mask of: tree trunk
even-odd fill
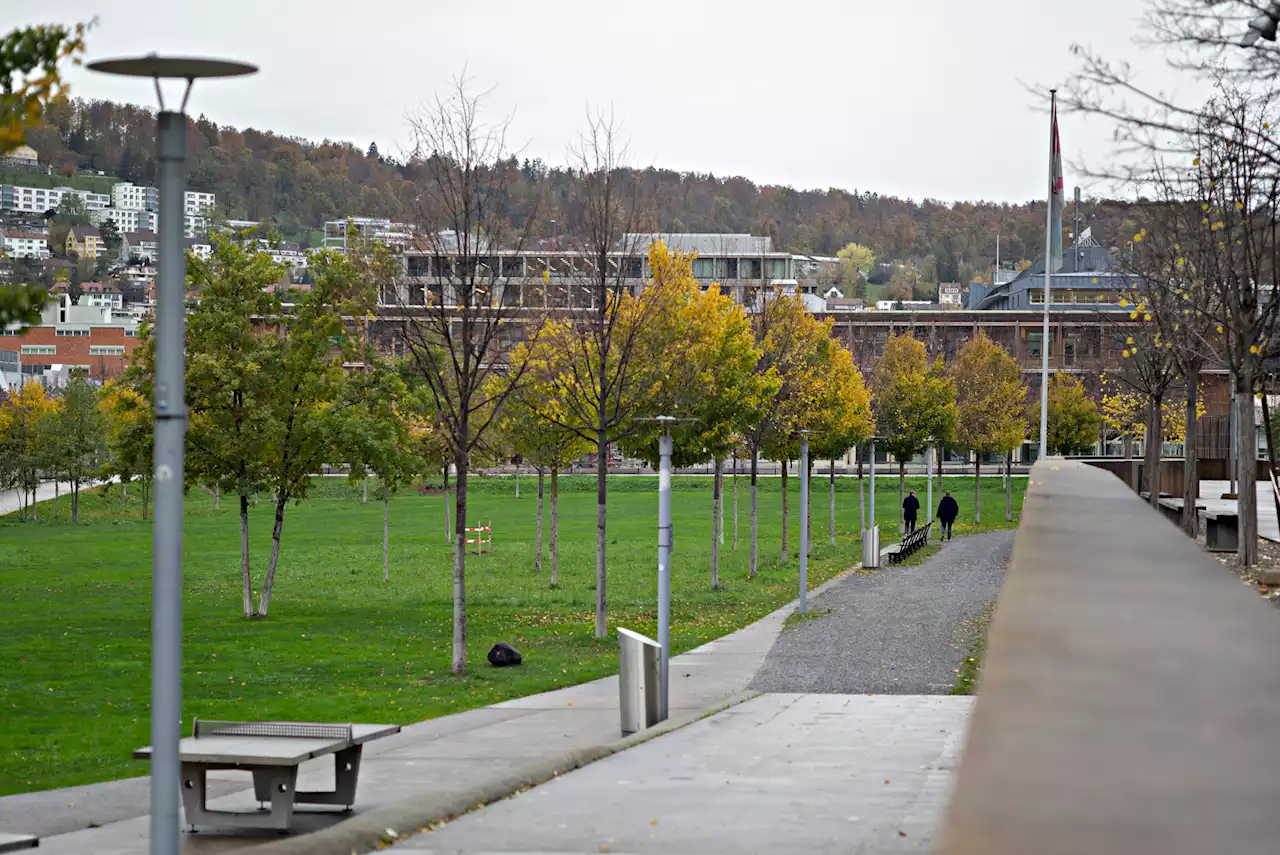
[[[1267,385],[1267,377],[1265,372],[1260,379],[1260,393],[1264,428],[1270,475],[1270,491],[1277,514],[1278,519],[1280,519],[1280,495],[1276,494],[1275,483],[1275,476],[1277,471],[1275,449],[1271,429],[1271,421]]]
[[[783,564],[787,563],[789,555],[789,507],[788,484],[788,468],[787,461],[782,461],[781,468],[782,513],[781,528],[781,540],[780,563]]]
[[[606,503],[607,450],[608,446],[606,430],[600,428],[597,432],[597,529],[595,634],[596,638],[605,638],[607,634],[606,561],[606,536],[607,532]]]
[[[455,674],[464,674],[466,669],[467,647],[465,569],[468,461],[464,456],[458,455],[455,461],[457,472],[456,476],[453,593],[454,605],[451,671]]]
[[[453,532],[450,516],[449,489],[449,465],[447,462],[444,467],[443,476],[444,514],[445,522],[446,542],[450,544],[454,543]]]
[[[121,482],[121,504],[120,509],[122,514],[124,513],[127,507],[127,483],[123,479]]]
[[[711,590],[719,590],[719,581],[718,566],[720,545],[723,535],[723,510],[721,493],[722,487],[722,458],[717,456],[713,460],[713,531],[711,549]]]
[[[215,489],[214,495],[215,501],[215,512],[220,511],[220,487]]]
[[[142,500],[142,520],[145,522],[148,518],[149,504],[150,484],[149,479],[144,477],[141,484]]]
[[[536,521],[535,556],[535,571],[540,573],[542,566],[543,524],[544,480],[544,475],[540,467],[538,473],[537,488]]]
[[[738,544],[738,492],[737,488],[738,472],[738,460],[735,452],[732,461],[732,491],[733,513],[733,525],[732,550],[736,552]]]
[[[72,504],[71,519],[72,523],[78,523],[78,509],[79,487],[79,480],[72,478]]]
[[[1243,567],[1253,567],[1258,561],[1258,532],[1256,486],[1256,429],[1254,423],[1253,383],[1252,366],[1245,364],[1237,374],[1236,403],[1237,409],[1236,430],[1238,497],[1240,536],[1237,557],[1238,564]]]
[[[367,504],[367,485],[368,479],[366,475],[362,480],[362,494],[361,503],[362,505]]]
[[[55,488],[55,496],[54,515],[53,517],[55,521],[58,519],[59,513],[60,484],[56,474],[54,480]]]
[[[264,617],[268,615],[269,604],[274,582],[278,561],[284,514],[288,499],[288,494],[282,494],[277,497],[274,523],[272,533],[272,545],[268,568],[262,592],[259,598],[258,616]]]
[[[389,579],[389,494],[384,485],[383,510],[383,580],[385,584]]]
[[[835,491],[835,459],[829,461],[830,466],[829,477],[829,541],[831,546],[836,546],[836,514]]]
[[[1133,439],[1131,433],[1126,432],[1122,437],[1122,454],[1126,460],[1131,460],[1133,456]]]
[[[758,449],[753,447],[749,478],[750,506],[750,539],[749,578],[753,579],[756,577],[758,562],[758,508],[757,504],[758,494]]]
[[[721,499],[719,502],[719,510],[717,515],[718,523],[718,545],[723,546],[725,542],[725,504],[722,497],[723,477],[723,457],[718,457],[714,459],[717,472],[717,476],[720,480],[721,488]]]
[[[551,586],[555,588],[558,584],[558,467],[552,467],[551,472],[550,536],[549,541],[549,549],[551,565]]]
[[[980,477],[981,454],[976,451],[974,455],[975,475],[974,514],[974,525],[981,525],[981,517],[980,504],[981,500]]]
[[[246,493],[240,493],[241,540],[242,583],[243,613],[245,617],[253,617],[253,610],[248,531],[248,516],[249,498]]]
[[[1198,537],[1198,518],[1195,505],[1199,495],[1197,461],[1197,440],[1196,433],[1197,423],[1199,366],[1187,372],[1184,417],[1183,507],[1181,518],[1181,528],[1190,538]]]
[[[1153,507],[1158,507],[1160,494],[1159,466],[1163,432],[1162,417],[1162,402],[1160,398],[1149,397],[1146,429],[1145,435],[1143,487],[1149,492],[1149,504]]]
[[[1006,522],[1013,522],[1012,505],[1011,471],[1012,455],[1012,451],[1007,451],[1005,455],[1005,479],[1006,515]]]

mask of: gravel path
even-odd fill
[[[977,622],[997,599],[1012,547],[1014,531],[999,531],[970,536],[944,543],[941,551],[919,566],[895,567],[886,565],[880,571],[851,574],[809,603],[810,610],[830,613],[789,626],[777,640],[750,687],[765,692],[912,694],[946,694],[953,688],[956,670],[965,656]]]

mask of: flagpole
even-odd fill
[[[1054,126],[1056,115],[1056,89],[1051,89],[1050,156],[1050,184],[1046,207],[1045,253],[1044,258],[1043,320],[1041,348],[1042,354],[1040,427],[1038,459],[1047,458],[1048,385],[1049,381],[1050,319],[1051,287],[1050,283],[1053,195],[1056,190],[1053,186]]]

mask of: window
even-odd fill
[[[775,279],[783,279],[787,278],[787,259],[774,258],[767,260],[767,264],[768,278]]]
[[[740,278],[747,279],[757,279],[761,278],[761,259],[746,258],[740,260],[739,268],[740,272]]]
[[[715,277],[715,260],[708,258],[695,258],[692,263],[692,273],[695,278],[702,279],[711,279]]]
[[[90,356],[100,356],[123,355],[125,351],[124,346],[112,345],[101,345],[95,346],[91,345],[89,349]]]
[[[1076,363],[1077,345],[1079,334],[1075,332],[1069,332],[1065,334],[1063,358],[1064,365],[1071,366]]]
[[[725,279],[738,279],[738,259],[734,258],[722,259],[717,260],[718,277]]]
[[[24,355],[56,355],[56,346],[50,345],[22,345],[21,352]]]
[[[125,337],[136,338],[137,336],[137,330],[125,330],[124,333]]]
[[[1034,330],[1027,333],[1027,356],[1034,358],[1041,358],[1042,354],[1041,348],[1043,340],[1043,333],[1039,330]],[[1053,355],[1054,339],[1054,332],[1051,332],[1049,339],[1049,354]]]
[[[89,330],[85,329],[58,329],[55,333],[56,336],[61,337],[88,337],[90,334]]]
[[[1039,287],[1032,287],[1028,289],[1029,297],[1032,304],[1042,305],[1044,302],[1044,297],[1043,286]]]

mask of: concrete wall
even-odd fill
[[[1274,666],[1280,645],[1280,614],[1109,474],[1078,461],[1048,460],[1035,464],[1009,569],[993,620],[974,713],[937,852],[945,855],[1077,855],[1081,853],[1147,853],[1165,855],[1277,852],[1275,806],[1280,803],[1280,744],[1273,725],[1280,706],[1280,670]]]

